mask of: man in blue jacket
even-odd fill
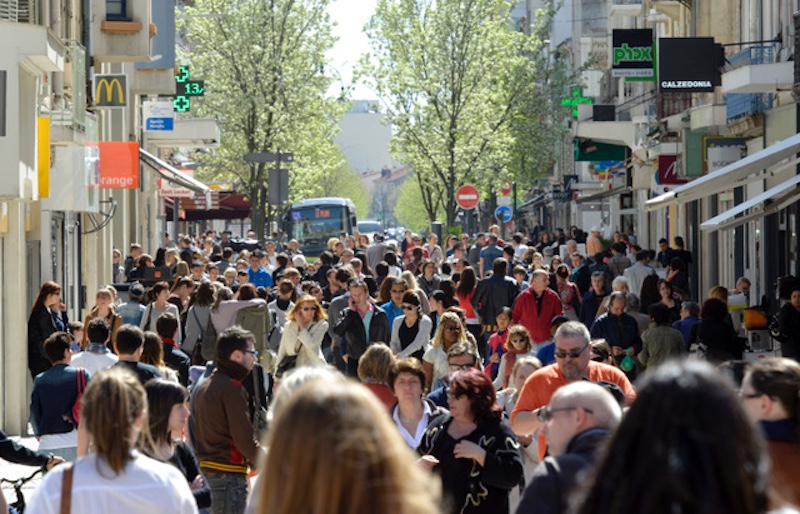
[[[581,475],[589,471],[595,464],[597,455],[620,421],[622,413],[619,404],[608,391],[600,385],[586,381],[578,381],[562,387],[555,392],[548,406],[538,410],[543,425],[541,429],[547,441],[549,455],[536,468],[517,509],[517,514],[532,512],[539,514],[559,514],[567,512],[568,501]]]

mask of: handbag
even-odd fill
[[[296,355],[285,355],[277,365],[275,371],[275,377],[280,378],[287,372],[293,369],[297,366],[297,360],[298,356]]]
[[[77,371],[77,396],[72,408],[72,419],[76,425],[80,423],[81,406],[81,402],[86,386],[86,373],[84,369],[80,368]]]
[[[261,439],[266,433],[268,423],[267,419],[267,409],[261,402],[264,375],[260,365],[256,364],[252,372],[252,376],[254,383],[255,406],[253,423],[254,433],[257,440],[261,441]],[[262,372],[255,372],[258,370]]]

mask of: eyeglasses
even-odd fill
[[[462,327],[459,325],[444,325],[444,330],[455,331],[460,331]]]
[[[311,307],[303,307],[302,309],[304,312],[315,311],[317,310],[317,307],[315,306]]]
[[[588,343],[579,350],[569,351],[557,349],[555,352],[555,357],[563,359],[569,356],[570,358],[575,359],[581,356],[582,353],[589,347],[589,343]]]
[[[253,356],[253,358],[258,358],[259,354],[259,352],[254,350],[245,350],[245,351]]]
[[[546,423],[552,419],[554,413],[562,411],[570,411],[574,410],[581,409],[590,414],[593,414],[593,410],[582,407],[575,406],[569,407],[552,408],[549,405],[536,410],[536,414],[537,420],[541,423]]]
[[[402,308],[404,310],[411,311],[416,310],[416,306],[410,305],[402,305],[401,309]]]
[[[449,387],[445,388],[445,392],[447,399],[459,399],[464,394],[457,394]]]
[[[458,371],[467,370],[473,367],[474,367],[474,361],[473,363],[465,364],[459,364],[449,363],[448,365],[450,370],[453,371]]]
[[[750,399],[757,398],[763,396],[763,393],[757,393],[759,392],[753,393],[746,393],[741,390],[738,392],[738,396],[743,399]]]

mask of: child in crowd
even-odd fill
[[[83,339],[84,335],[84,327],[82,322],[76,321],[71,321],[68,325],[68,333],[71,338],[71,351],[73,354],[78,353],[82,351],[80,344]]]
[[[484,369],[485,374],[492,380],[496,379],[502,357],[505,352],[505,345],[508,334],[508,328],[512,318],[512,310],[508,307],[503,307],[495,318],[498,329],[495,333],[490,336],[487,345],[487,350],[488,354],[486,358],[487,365]]]
[[[505,352],[502,357],[498,372],[493,382],[494,388],[498,391],[514,385],[511,381],[511,374],[517,359],[527,356],[534,357],[536,353],[532,351],[532,343],[530,335],[527,329],[522,325],[513,325],[507,331],[506,343],[504,344]]]

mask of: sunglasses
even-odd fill
[[[304,312],[315,311],[317,310],[317,307],[315,306],[311,307],[303,307],[302,309]]]
[[[574,410],[581,409],[590,414],[594,414],[592,410],[582,407],[569,407],[553,408],[548,405],[544,407],[537,410],[536,413],[537,420],[541,423],[546,423],[553,418],[553,414],[557,412],[564,411],[570,411]]]
[[[442,328],[444,328],[444,330],[455,331],[460,331],[462,327],[459,325],[446,325]]]
[[[403,290],[391,290],[391,294],[403,294],[407,291]]]
[[[410,305],[402,305],[402,308],[403,310],[412,311],[416,310],[416,306]]]
[[[453,371],[464,371],[474,367],[474,361],[473,363],[467,364],[456,364],[452,363],[448,364],[450,370]]]
[[[589,342],[584,346],[578,350],[569,351],[557,349],[555,352],[555,357],[563,359],[564,358],[569,357],[573,359],[577,359],[589,346]]]

